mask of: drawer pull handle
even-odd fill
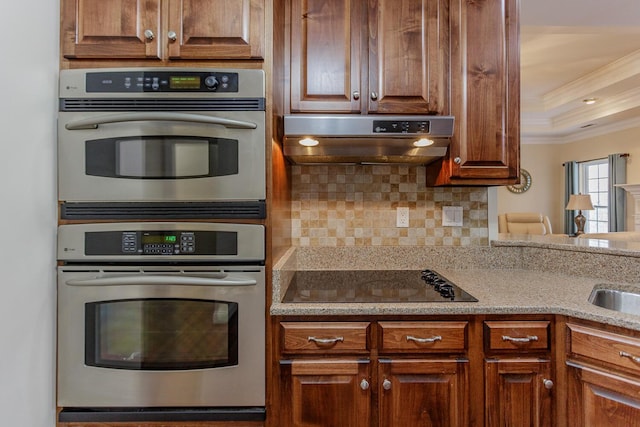
[[[633,356],[632,354],[622,351],[619,352],[620,357],[624,357],[629,358],[634,362],[636,363],[640,363],[640,357],[636,356]]]
[[[502,338],[503,341],[508,341],[518,343],[526,343],[534,341],[538,341],[538,337],[534,335],[525,337],[517,338],[519,337],[513,337],[505,335],[503,335]]]
[[[419,343],[431,343],[442,340],[442,336],[434,336],[430,338],[418,338],[407,334],[406,339],[408,341],[413,341]]]
[[[340,336],[339,337],[323,339],[324,338],[317,338],[313,336],[309,336],[308,338],[308,342],[314,342],[320,344],[334,344],[338,342],[343,342],[344,338]]]

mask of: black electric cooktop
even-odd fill
[[[340,302],[367,303],[400,302],[477,302],[478,300],[444,277],[431,270],[325,270],[321,271],[296,271],[283,299],[284,303],[336,303]]]

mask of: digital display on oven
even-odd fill
[[[188,89],[192,89],[196,90],[200,89],[201,80],[200,82],[200,76],[169,76],[169,85],[170,89],[181,90]]]
[[[177,234],[148,234],[144,233],[142,237],[142,244],[175,244],[177,241]]]

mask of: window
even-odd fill
[[[587,219],[585,227],[585,233],[597,233],[608,232],[608,225],[609,221],[608,214],[608,183],[609,179],[608,172],[608,161],[606,158],[580,163],[579,169],[580,189],[581,194],[590,194],[594,210],[582,212]]]

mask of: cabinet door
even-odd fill
[[[66,58],[100,58],[117,59],[148,58],[159,59],[161,54],[160,49],[160,0],[62,0],[61,6],[62,10],[62,55]]]
[[[279,427],[315,427],[320,426],[343,427],[367,427],[370,423],[370,377],[368,360],[345,360],[324,359],[320,360],[296,360],[288,362],[281,362],[281,394],[282,403],[280,407],[281,418]]]
[[[468,425],[469,404],[467,370],[468,361],[459,359],[428,360],[420,359],[381,359],[379,363],[378,382],[380,408],[378,425],[388,427],[407,427],[430,426],[463,427]]]
[[[448,0],[378,0],[373,2],[378,7],[369,9],[369,91],[367,98],[369,112],[394,113],[449,114],[448,94],[449,86],[449,29]]]
[[[551,388],[553,384],[550,380],[551,371],[550,360],[528,359],[522,359],[490,359],[485,361],[485,426],[536,427],[547,427],[553,425],[551,417]]]
[[[290,69],[290,87],[291,112],[304,112],[323,111],[348,113],[360,111],[360,91],[361,81],[362,33],[365,23],[361,9],[362,0],[291,0]]]
[[[574,364],[569,361],[568,402],[568,426],[573,427],[617,427],[621,426],[636,427],[640,426],[640,381],[636,378],[627,378],[595,369]]]
[[[519,0],[472,1],[464,0],[450,0],[451,28],[451,110],[455,118],[455,125],[449,151],[446,158],[427,167],[427,185],[506,185],[516,183],[519,177],[520,147],[520,131],[519,24]]]
[[[168,26],[164,40],[168,40],[168,58],[173,59],[237,59],[262,58],[264,54],[265,22],[264,0],[169,0],[169,7]]]

